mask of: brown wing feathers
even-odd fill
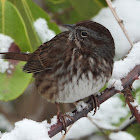
[[[28,61],[23,68],[23,71],[30,73],[35,73],[45,70],[47,61],[47,53],[48,47],[44,46],[41,45],[35,52],[31,54],[31,56]],[[42,50],[43,48],[43,52]]]
[[[24,71],[28,73],[35,73],[40,72],[46,69],[52,69],[54,62],[58,61],[60,56],[61,58],[64,51],[65,48],[66,50],[66,46],[64,45],[68,42],[64,42],[64,37],[68,37],[69,33],[68,31],[65,32],[63,32],[56,36],[54,38],[38,47],[38,49],[32,53],[27,54],[27,53],[14,52],[0,53],[1,54],[3,54],[2,59],[10,59],[22,61],[27,61],[27,62],[23,68],[23,72]],[[55,43],[55,46],[52,44]],[[53,57],[52,55],[53,53]]]
[[[32,55],[28,61],[23,68],[23,71],[30,73],[36,73],[44,70],[45,69],[40,59],[40,58],[39,54],[32,54]]]
[[[3,56],[0,58],[5,59],[10,59],[22,61],[27,61],[27,62],[23,68],[23,71],[30,73],[34,73],[44,70],[43,63],[42,63],[39,55],[40,53],[39,49],[37,50],[33,53],[28,53],[30,54],[25,53],[15,52],[0,52],[0,54]]]
[[[1,55],[2,53],[2,59],[10,59],[22,61],[27,61],[29,59],[30,55],[31,54],[26,53],[16,52],[1,52],[3,53],[0,52]]]

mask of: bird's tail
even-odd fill
[[[0,59],[9,59],[23,61],[27,61],[29,59],[30,53],[26,53],[16,52],[0,52]]]

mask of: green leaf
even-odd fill
[[[29,37],[29,39],[31,43],[31,45],[34,51],[38,46],[40,46],[42,43],[37,34],[35,30],[33,25],[34,21],[35,21],[39,18],[43,18],[47,21],[49,28],[53,30],[57,35],[60,31],[58,27],[55,23],[50,22],[50,17],[39,7],[33,2],[30,0],[10,0],[17,8],[19,11],[21,15],[24,20],[24,22],[26,26]]]
[[[31,45],[29,40],[26,28],[23,20],[20,14],[14,5],[9,2],[5,0],[1,0],[0,3],[0,33],[2,33],[9,36],[13,38],[16,44],[20,47],[21,51],[27,52],[28,51],[32,51]]]
[[[15,68],[14,73],[13,71],[12,75],[6,74],[0,74],[0,86],[1,84],[0,89],[0,100],[2,100],[7,101],[12,100],[16,98],[21,95],[28,85],[31,79],[32,75],[33,74],[28,74],[23,72],[22,69],[23,65],[25,64],[24,62],[20,62]]]
[[[32,51],[31,45],[29,40],[26,28],[22,18],[20,14],[16,8],[13,4],[5,0],[1,0],[0,3],[0,33],[7,35],[13,38],[15,43],[19,46],[20,50],[24,52],[28,51]],[[10,75],[5,73],[6,74],[0,74],[0,100],[2,100],[6,101],[14,99],[20,95],[21,95],[28,85],[31,79],[31,75],[23,73],[21,65],[23,66],[23,63],[19,63],[15,68],[14,72]]]
[[[136,98],[138,98],[138,102],[140,105],[140,88],[137,89],[135,95],[136,93]]]
[[[33,24],[36,19],[41,18],[45,18],[48,23],[49,28],[56,32],[56,34],[60,32],[60,31],[56,24],[51,22],[50,21],[50,17],[40,8],[34,3],[30,0],[0,0],[0,32],[13,38],[15,43],[17,44],[22,52],[28,52],[26,51],[32,52],[32,49],[36,49],[40,44],[42,44],[34,28]],[[32,75],[22,72],[23,62],[20,62],[19,64],[15,66],[14,70],[10,76],[8,73],[2,74],[0,73],[0,100],[2,100],[6,101],[14,99],[21,95],[27,87],[31,79]]]
[[[102,0],[59,0],[56,4],[56,0],[46,0],[46,3],[48,10],[54,14],[53,17],[56,19],[54,20],[61,21],[63,23],[75,23],[79,21],[86,20],[88,20],[95,16],[100,10],[102,8],[106,6],[106,2]]]
[[[65,2],[65,0],[47,0],[55,4],[59,4]]]
[[[130,125],[126,130],[127,132],[132,134],[135,138],[136,136],[136,140],[140,140],[140,126],[136,121],[135,123]]]
[[[72,6],[75,10],[77,13],[81,18],[83,20],[90,18],[95,14],[97,14],[100,9],[104,7],[103,6],[102,3],[98,0],[78,0],[72,1],[74,0],[69,0]]]

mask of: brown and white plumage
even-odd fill
[[[26,59],[22,60],[27,62],[23,68],[23,71],[30,73],[34,73],[36,87],[39,93],[45,97],[48,101],[54,102],[71,103],[79,100],[94,94],[100,90],[110,78],[112,73],[113,62],[114,52],[114,42],[112,37],[110,33],[106,28],[99,24],[92,21],[84,21],[72,26],[66,25],[69,30],[61,33],[56,36],[51,40],[47,42],[42,45],[34,52],[26,55]],[[6,54],[4,58],[8,58],[8,54]]]

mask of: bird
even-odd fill
[[[110,32],[107,28],[102,25],[98,23],[93,21],[88,20],[86,21],[82,21],[75,24],[66,24],[64,25],[68,30],[61,33],[57,35],[49,41],[44,43],[38,47],[35,51],[31,53],[17,52],[0,52],[2,54],[2,59],[10,59],[22,61],[25,61],[26,63],[23,68],[23,71],[27,73],[33,73],[33,77],[35,78],[35,85],[38,93],[44,97],[48,101],[54,103],[73,103],[77,101],[81,100],[92,95],[96,95],[97,92],[107,83],[110,78],[112,74],[113,64],[113,60],[115,53],[115,47],[114,40]]]

